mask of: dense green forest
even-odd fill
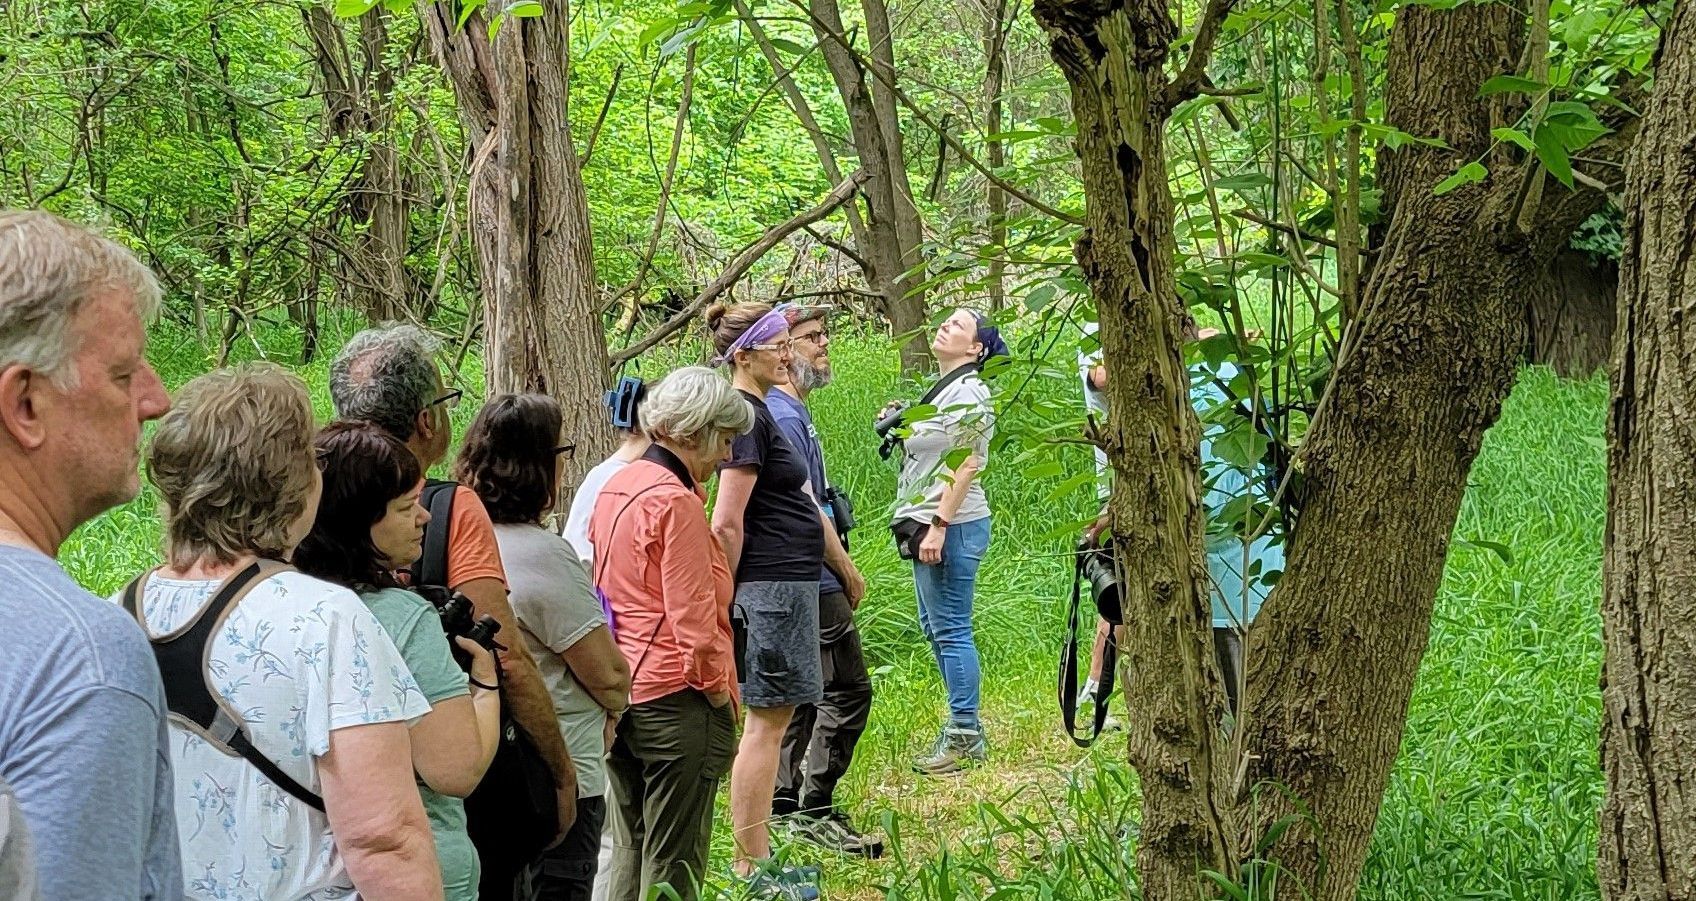
[[[560,398],[578,443],[571,483],[613,443],[598,398],[615,374],[701,360],[700,310],[715,299],[830,302],[853,386],[826,402],[828,442],[869,497],[884,492],[863,423],[929,363],[920,332],[961,304],[994,313],[1015,349],[997,377],[996,508],[1024,562],[992,566],[1002,717],[1021,769],[949,792],[905,792],[901,716],[884,713],[855,791],[884,803],[896,860],[833,874],[829,892],[897,897],[1687,897],[1696,881],[1696,805],[1674,787],[1696,776],[1680,725],[1696,714],[1689,523],[1696,520],[1696,445],[1681,427],[1691,351],[1682,327],[1696,222],[1696,9],[1687,0],[1500,3],[1469,0],[924,0],[340,1],[232,4],[186,0],[0,1],[0,206],[46,208],[116,235],[155,269],[167,295],[153,350],[172,384],[229,361],[265,356],[320,374],[323,358],[362,323],[408,318],[444,336],[454,373],[474,394],[539,389]],[[1128,627],[1123,740],[1074,755],[1051,732],[1050,664],[1076,531],[1095,514],[1088,443],[1107,449]],[[1251,629],[1243,708],[1229,730],[1208,628],[1203,543],[1231,531],[1279,536],[1288,563],[1256,577],[1273,592]],[[868,608],[888,698],[918,697],[910,606],[892,550],[874,548],[884,598]],[[1268,471],[1267,485],[1207,519],[1196,454],[1203,425],[1221,457]],[[120,578],[94,542],[121,534],[133,556],[152,516],[142,501],[87,530],[70,562],[102,589]],[[1225,392],[1251,414],[1197,421],[1184,360],[1234,364]],[[1077,354],[1104,350],[1113,417],[1087,421],[1078,393]],[[1186,347],[1183,312],[1218,332]]]

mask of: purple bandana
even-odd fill
[[[764,315],[740,335],[724,353],[713,359],[714,366],[725,365],[733,361],[735,353],[752,345],[764,343],[788,329],[787,304],[773,309]]]

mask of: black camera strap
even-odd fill
[[[1079,660],[1078,641],[1082,592],[1084,555],[1079,553],[1075,560],[1072,593],[1067,615],[1067,628],[1061,655],[1058,678],[1059,701],[1066,733],[1079,747],[1089,748],[1102,732],[1109,712],[1109,699],[1116,681],[1117,655],[1116,635],[1110,628],[1104,651],[1101,682],[1097,690],[1091,729],[1087,736],[1079,737],[1076,722],[1079,685]]]

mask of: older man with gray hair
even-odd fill
[[[162,415],[170,405],[160,379],[143,357],[147,322],[159,307],[160,293],[153,276],[125,247],[44,212],[0,211],[0,585],[0,621],[6,622],[6,651],[0,659],[0,780],[11,784],[32,840],[43,899],[181,899],[183,894],[166,726],[166,700],[153,652],[136,622],[122,610],[79,587],[54,560],[65,538],[79,525],[138,495],[141,424]]]
[[[533,657],[519,636],[519,627],[507,596],[507,583],[492,522],[478,495],[465,486],[454,486],[448,520],[431,528],[447,527],[446,561],[421,560],[414,570],[441,564],[440,583],[468,597],[477,617],[493,616],[501,625],[507,651],[503,655],[503,698],[517,723],[534,742],[554,774],[561,838],[576,816],[577,775],[560,731],[552,700]],[[371,422],[407,444],[426,470],[444,460],[451,443],[450,410],[456,405],[462,392],[446,389],[435,356],[439,345],[423,330],[408,324],[369,329],[354,336],[331,363],[330,388],[338,417]],[[483,860],[482,897],[511,898],[518,871],[527,861],[502,860],[501,849],[478,846]],[[473,839],[481,832],[473,822]]]

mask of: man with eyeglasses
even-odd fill
[[[464,392],[446,389],[435,357],[437,342],[421,329],[407,324],[369,329],[354,336],[331,363],[330,390],[338,417],[372,422],[406,443],[427,471],[445,458],[452,440],[450,414]],[[447,543],[446,586],[470,599],[476,617],[492,616],[501,624],[501,635],[519,635],[519,628],[508,599],[507,584],[491,519],[478,496],[464,485],[454,488]],[[510,705],[514,719],[536,745],[554,775],[561,838],[576,816],[577,775],[559,729],[552,700],[533,657],[522,641],[505,641],[508,648],[503,654],[503,703]]]
[[[856,831],[849,816],[835,807],[834,790],[849,767],[857,743],[866,728],[872,701],[872,688],[853,614],[865,594],[865,581],[848,554],[845,535],[839,534],[832,504],[836,496],[828,482],[818,434],[805,402],[812,391],[830,384],[833,376],[829,356],[828,307],[787,307],[791,342],[790,380],[769,390],[766,400],[776,424],[807,463],[810,485],[825,527],[825,563],[820,576],[820,638],[825,697],[816,705],[797,706],[784,739],[773,805],[774,817],[783,817],[795,837],[842,853],[875,858],[882,854],[882,840]]]

